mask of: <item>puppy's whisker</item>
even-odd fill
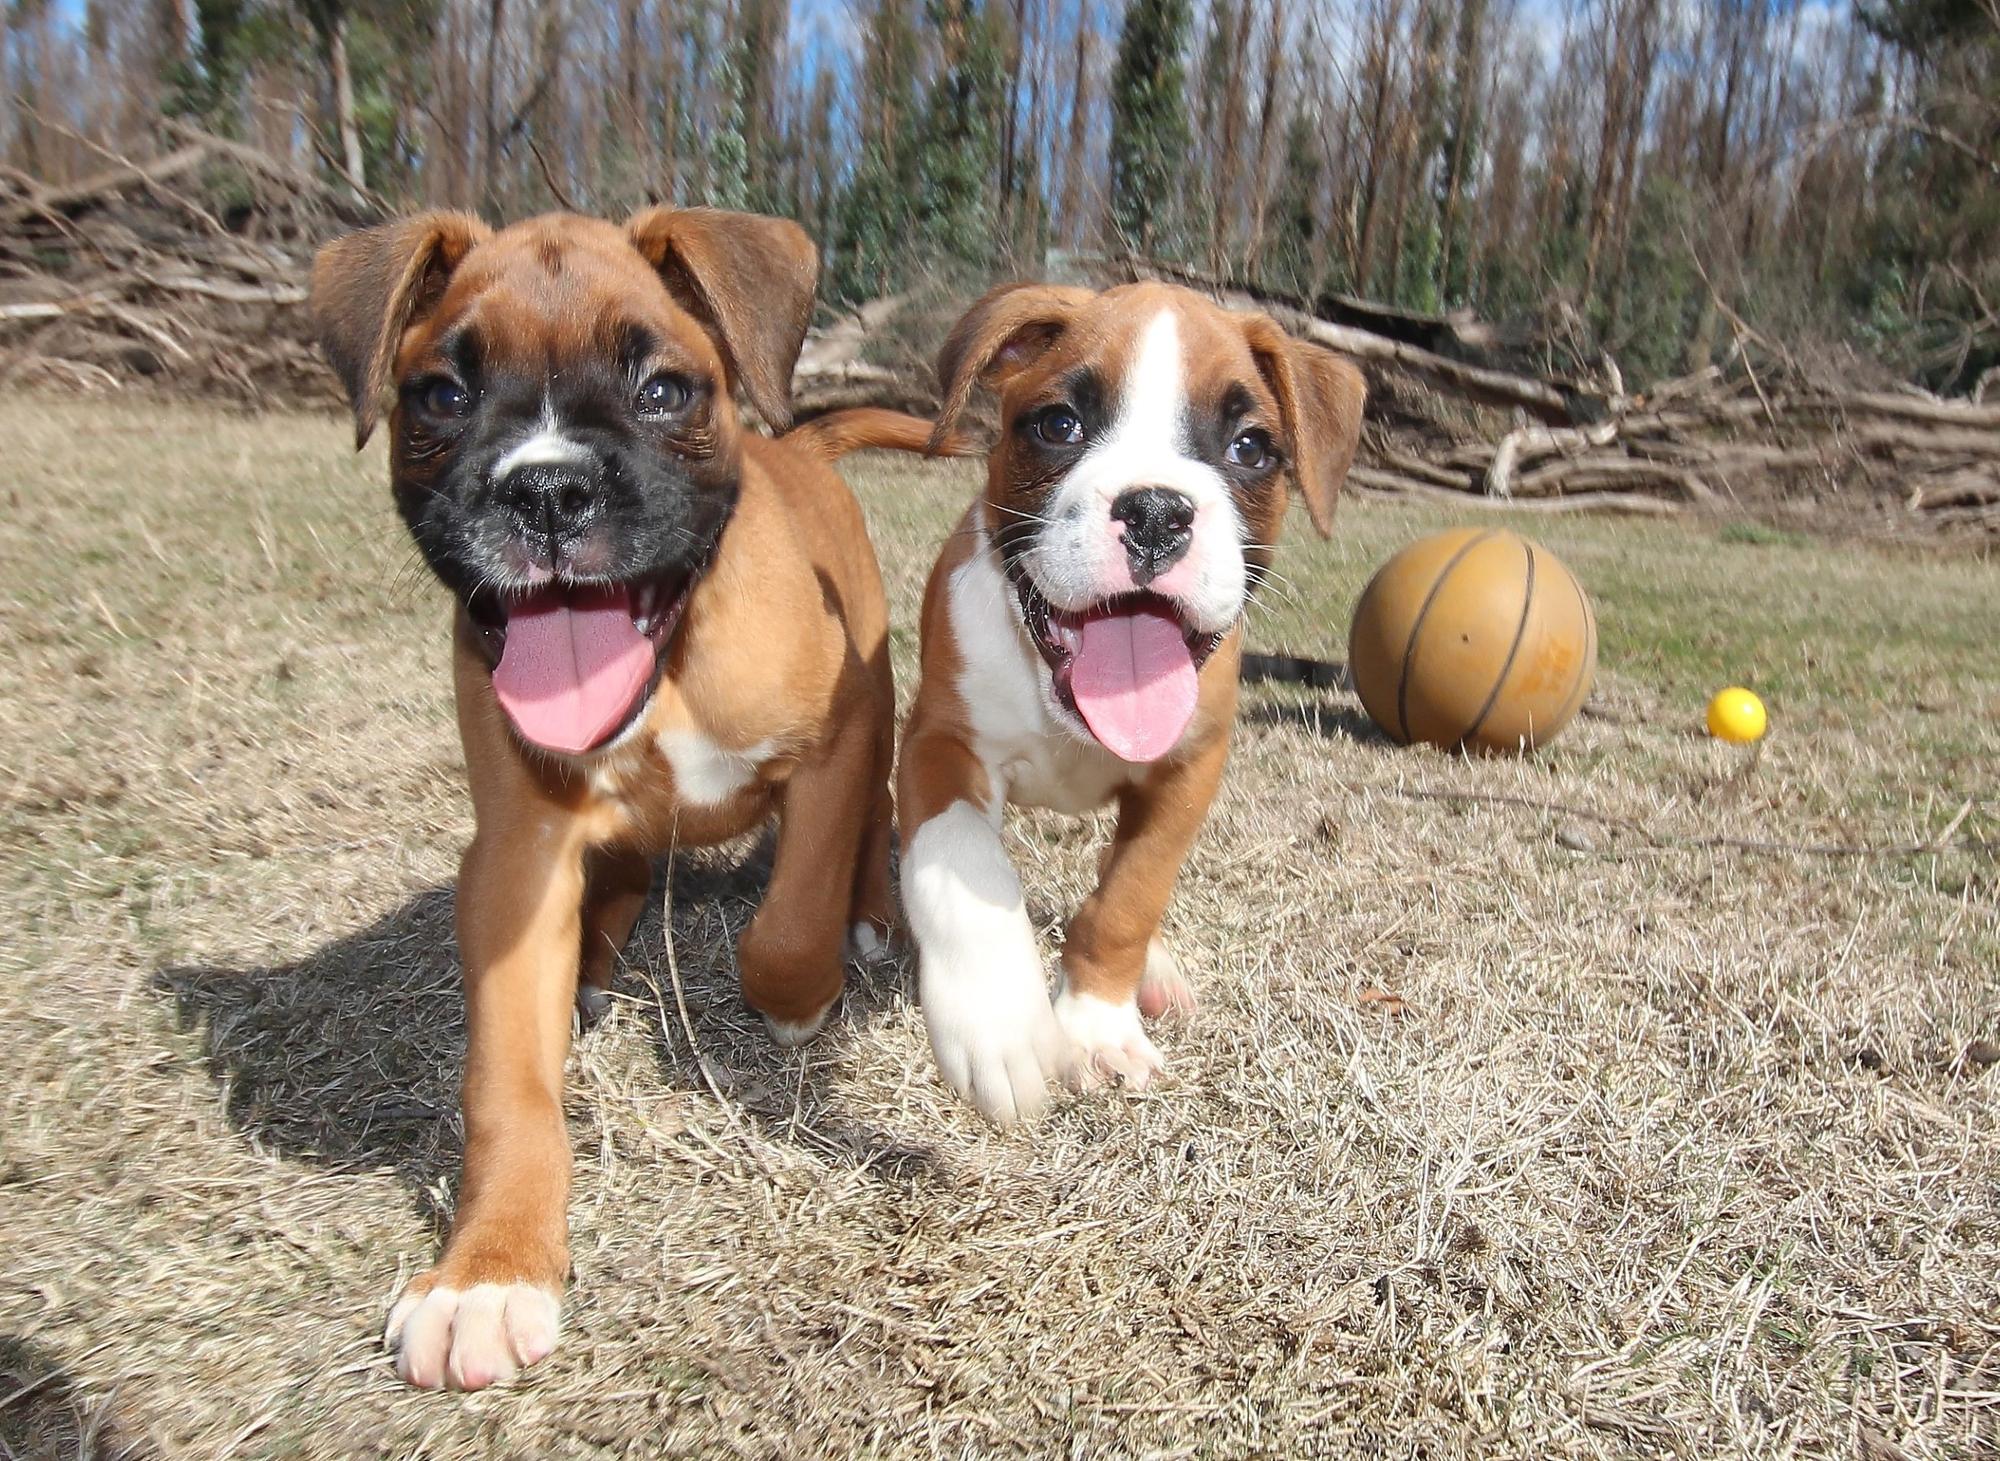
[[[1058,520],[1037,513],[1000,504],[993,504],[995,510],[1019,519],[1045,526],[1054,526]]]
[[[1298,585],[1267,570],[1253,570],[1249,576],[1253,594],[1252,602],[1267,603],[1274,600],[1285,605],[1303,610],[1308,607],[1306,597]]]
[[[1276,589],[1297,592],[1301,587],[1296,581],[1280,574],[1258,574],[1250,577],[1250,582],[1259,586],[1270,586]]]
[[[1252,607],[1268,615],[1282,608],[1298,611],[1306,611],[1308,606],[1298,597],[1277,592],[1269,594],[1260,594],[1250,601]]]

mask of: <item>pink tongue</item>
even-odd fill
[[[1145,609],[1090,618],[1084,623],[1071,668],[1070,686],[1073,699],[1088,727],[1102,744],[1130,763],[1157,761],[1177,744],[1192,717],[1198,696],[1198,672],[1178,622],[1166,613]]]
[[[508,616],[503,655],[491,678],[496,696],[518,732],[529,741],[555,751],[578,754],[595,747],[618,727],[649,680],[654,664],[653,648],[631,620],[623,588],[542,592],[515,606]]]

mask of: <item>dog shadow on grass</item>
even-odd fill
[[[424,891],[392,913],[295,961],[268,966],[180,965],[157,970],[154,986],[173,998],[181,1028],[199,1031],[209,1072],[226,1089],[228,1117],[260,1148],[350,1171],[396,1169],[434,1225],[443,1228],[438,1179],[456,1171],[462,1142],[457,1099],[466,1037],[450,885]],[[827,1032],[800,1054],[776,1048],[740,999],[733,951],[769,877],[769,837],[744,857],[726,849],[679,853],[672,861],[671,895],[681,999],[670,985],[661,907],[669,883],[657,868],[653,895],[614,980],[615,1019],[641,1019],[650,1033],[663,1081],[670,1089],[721,1096],[758,1121],[774,1136],[826,1152],[853,1152],[876,1180],[911,1185],[931,1179],[937,1166],[932,1152],[845,1116],[829,1085],[853,1032],[882,1018],[897,998],[899,966],[848,972],[846,996]],[[691,1056],[685,1025],[692,1025],[700,1059]],[[782,1090],[782,1114],[770,1098]]]
[[[1274,728],[1291,727],[1323,739],[1388,744],[1390,739],[1373,723],[1359,706],[1349,701],[1320,696],[1302,700],[1258,697],[1243,706],[1240,719],[1249,725]]]
[[[11,1457],[62,1457],[85,1461],[106,1461],[114,1457],[130,1461],[148,1461],[159,1454],[151,1444],[126,1430],[119,1422],[112,1395],[88,1395],[46,1349],[22,1337],[0,1333],[0,1455]]]

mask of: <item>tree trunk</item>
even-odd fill
[[[1089,242],[1092,233],[1087,220],[1087,162],[1089,153],[1091,97],[1088,63],[1090,30],[1080,9],[1077,23],[1068,147],[1064,163],[1063,190],[1061,205],[1063,230],[1072,246],[1082,246]]]
[[[1273,149],[1279,130],[1276,124],[1282,105],[1283,68],[1287,54],[1283,44],[1286,28],[1286,11],[1284,0],[1274,0],[1269,18],[1269,33],[1264,56],[1264,71],[1254,170],[1251,181],[1249,234],[1243,253],[1245,266],[1254,276],[1264,249]]]
[[[682,125],[680,96],[683,90],[678,45],[667,44],[662,51],[666,67],[664,86],[667,94],[661,101],[658,129],[655,201],[671,205],[679,199],[679,149]],[[682,21],[673,0],[659,0],[658,26],[661,36],[676,37]]]
[[[642,68],[645,44],[642,27],[644,0],[620,0],[618,16],[619,51],[623,66],[621,93],[622,116],[618,121],[619,130],[623,131],[633,164],[640,168],[647,149],[647,133]]]
[[[484,148],[482,160],[483,185],[489,191],[493,188],[498,167],[499,145],[499,52],[504,19],[504,0],[490,0],[484,74]]]
[[[1484,0],[1467,0],[1459,16],[1454,72],[1455,96],[1453,145],[1448,165],[1438,267],[1441,302],[1449,302],[1451,282],[1455,269],[1467,274],[1466,299],[1471,297],[1469,260],[1470,248],[1461,249],[1458,236],[1462,201],[1473,156],[1470,138],[1475,116],[1482,112],[1477,102],[1483,79],[1479,59],[1483,37]]]
[[[347,45],[349,14],[343,9],[332,14],[326,37],[328,63],[332,81],[336,124],[346,179],[358,199],[366,191],[364,164]]]

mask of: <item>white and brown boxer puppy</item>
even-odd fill
[[[477,827],[462,864],[456,916],[467,1002],[463,1177],[444,1255],[395,1302],[385,1333],[409,1382],[471,1389],[505,1379],[552,1349],[569,1262],[565,1208],[571,1163],[561,1091],[573,1002],[601,1008],[615,958],[644,906],[652,856],[674,844],[713,844],[781,818],[769,888],[738,949],[742,993],[783,1043],[810,1036],[841,993],[845,937],[870,950],[887,928],[893,704],[883,586],[857,501],[824,461],[849,444],[833,429],[787,444],[743,429],[733,399],[739,385],[766,421],[782,423],[816,284],[816,252],[795,224],[741,214],[653,209],[622,225],[576,216],[545,216],[494,233],[473,217],[437,213],[355,234],[325,248],[314,267],[311,309],[365,441],[389,392],[393,496],[426,561],[456,597],[454,667],[457,709]]]
[[[1054,1076],[1144,1084],[1163,1064],[1140,1019],[1193,1004],[1188,988],[1158,933],[1171,888],[1221,777],[1236,703],[1242,616],[1270,561],[1292,485],[1324,536],[1358,440],[1366,388],[1356,369],[1320,348],[1292,340],[1264,315],[1230,313],[1184,288],[1142,283],[1103,292],[1019,285],[988,293],[955,328],[941,352],[940,442],[979,384],[999,394],[1001,426],[984,495],[972,505],[931,573],[922,615],[922,683],[906,726],[898,775],[903,907],[918,947],[922,1004],[941,1074],[954,1089],[1001,1123],[1034,1115]],[[1018,878],[999,837],[1003,807],[1011,801],[1080,814],[1115,800],[1120,816],[1096,886],[1067,927],[1061,993],[1052,1006]]]

